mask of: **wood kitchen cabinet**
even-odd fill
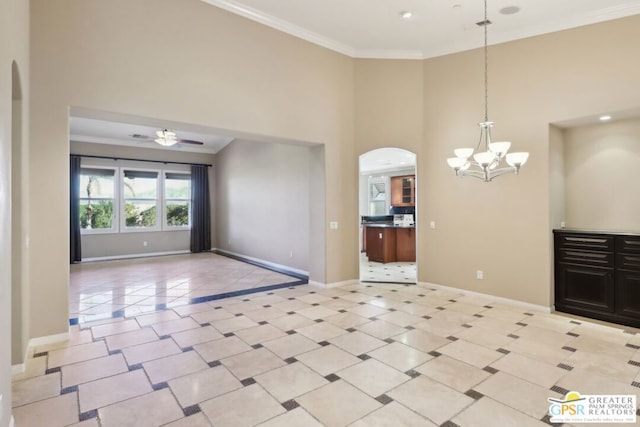
[[[415,175],[408,175],[404,176],[399,176],[391,177],[391,206],[415,206]]]
[[[396,234],[394,228],[374,227],[366,227],[366,246],[367,256],[370,261],[385,263],[390,262],[394,262],[396,259]]]
[[[415,262],[416,258],[416,247],[415,228],[396,228],[396,260],[399,262]]]
[[[555,309],[560,311],[636,327],[640,327],[640,235],[582,231],[554,230],[555,262]]]

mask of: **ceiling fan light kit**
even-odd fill
[[[470,176],[489,182],[494,178],[502,175],[511,173],[518,174],[521,167],[528,161],[529,152],[520,152],[508,153],[512,143],[506,141],[498,142],[493,142],[491,136],[491,129],[494,123],[488,120],[488,57],[487,28],[490,23],[487,16],[487,0],[484,0],[484,20],[476,24],[484,27],[484,78],[485,100],[485,114],[484,121],[478,124],[480,128],[480,138],[475,148],[459,148],[454,150],[455,157],[446,159],[448,164],[459,177]],[[504,159],[507,165],[503,164]]]
[[[157,136],[155,142],[163,146],[169,147],[175,145],[178,141],[175,132],[170,131],[166,129],[155,132]]]

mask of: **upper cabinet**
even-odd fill
[[[407,175],[401,176],[391,177],[391,206],[415,206],[415,175]]]

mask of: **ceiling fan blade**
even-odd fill
[[[204,145],[204,143],[199,141],[185,139],[177,138],[177,141],[180,143],[198,145]]]

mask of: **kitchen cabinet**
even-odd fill
[[[396,236],[395,229],[390,227],[366,227],[366,244],[367,256],[370,261],[385,263],[396,261]]]
[[[404,176],[399,176],[391,177],[391,206],[415,206],[415,175],[408,175]]]
[[[396,260],[399,262],[415,262],[416,258],[416,247],[415,228],[396,228]]]
[[[613,233],[566,230],[554,230],[555,262],[555,310],[636,327],[640,327],[640,235]]]

